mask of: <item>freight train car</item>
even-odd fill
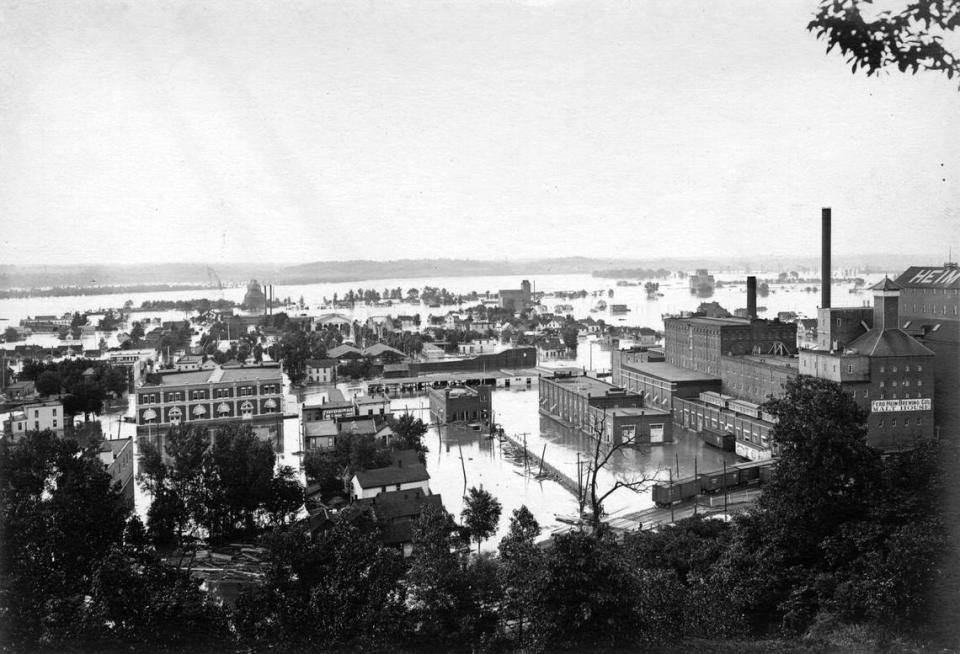
[[[692,499],[702,493],[715,493],[725,489],[730,490],[769,481],[776,460],[763,460],[732,465],[726,469],[677,479],[672,482],[660,482],[652,487],[652,498],[657,506],[668,506],[675,503]]]

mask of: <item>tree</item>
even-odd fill
[[[270,492],[264,506],[271,522],[275,526],[284,525],[292,514],[299,510],[304,501],[304,489],[297,479],[294,469],[289,466],[282,466],[270,481]]]
[[[420,418],[416,418],[411,414],[404,414],[397,418],[391,418],[390,423],[391,427],[395,434],[400,449],[409,449],[417,452],[422,463],[425,462],[424,456],[429,450],[422,442],[422,437],[426,434],[428,427]]]
[[[837,46],[855,74],[858,68],[872,76],[894,65],[901,72],[909,71],[914,74],[920,70],[941,71],[951,80],[955,74],[960,74],[960,59],[943,44],[943,38],[960,26],[960,4],[955,0],[933,0],[905,3],[899,11],[875,11],[870,0],[821,0],[817,13],[807,26],[808,30],[827,42],[827,53]]]
[[[530,511],[524,505],[513,511],[508,532],[499,545],[501,582],[504,597],[503,610],[505,621],[515,621],[518,635],[517,642],[518,649],[522,650],[524,646],[523,634],[526,623],[535,610],[539,599],[539,591],[543,581],[545,559],[543,550],[534,543],[535,539],[540,533],[540,526]]]
[[[471,536],[477,543],[479,556],[481,542],[496,533],[497,528],[502,509],[500,502],[487,491],[482,488],[471,487],[465,497],[465,507],[461,513],[461,517]]]
[[[0,577],[4,580],[0,597],[0,610],[7,626],[4,641],[25,649],[33,649],[42,641],[48,645],[69,642],[75,623],[75,611],[89,590],[89,582],[100,561],[121,541],[128,510],[120,494],[94,452],[82,450],[75,441],[58,439],[51,431],[30,432],[19,442],[0,441],[0,532],[3,536],[3,546],[0,550]]]
[[[754,630],[778,629],[790,635],[804,632],[824,607],[836,605],[837,596],[848,583],[857,583],[850,570],[857,569],[864,557],[872,556],[865,533],[892,533],[881,521],[870,518],[875,504],[884,494],[881,457],[866,444],[865,412],[834,382],[799,375],[787,382],[782,396],[766,403],[763,408],[778,419],[771,435],[780,447],[780,459],[754,511],[738,520],[731,544],[714,574],[714,584],[724,588],[737,613],[747,616]],[[887,523],[901,526],[903,519]]]
[[[6,328],[4,332],[4,342],[11,343],[20,340],[19,331],[18,333],[17,329],[11,326]]]
[[[54,395],[59,393],[61,389],[61,378],[57,373],[51,370],[46,370],[37,377],[35,384],[37,392],[41,395]]]
[[[592,432],[594,441],[592,455],[588,463],[585,488],[580,492],[589,497],[591,512],[589,518],[593,533],[598,537],[602,536],[603,524],[602,517],[604,513],[603,503],[607,498],[620,489],[628,489],[635,492],[639,492],[658,479],[660,471],[659,467],[653,474],[643,472],[635,475],[628,479],[617,478],[612,486],[604,492],[600,490],[599,474],[617,453],[626,448],[635,446],[637,441],[636,435],[617,440],[611,433],[608,442],[604,422],[595,417]],[[581,506],[584,501],[581,495]]]

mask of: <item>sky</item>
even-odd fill
[[[854,76],[841,57],[804,29],[816,7],[815,1],[448,1],[412,0],[330,2],[0,1],[0,261],[6,263],[299,262],[355,259],[444,258],[518,259],[561,256],[648,258],[819,254],[820,207],[832,206],[835,253],[917,252],[945,258],[960,247],[960,90],[941,74]]]

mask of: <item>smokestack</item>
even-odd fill
[[[262,287],[262,293],[264,297],[265,301],[264,314],[265,316],[267,313],[267,308],[269,304],[267,300],[268,288],[266,284],[265,283]]]
[[[757,280],[756,276],[747,276],[747,317],[754,320],[757,316],[757,306],[756,302],[757,294]]]
[[[831,208],[822,208],[822,278],[821,282],[822,286],[822,293],[821,308],[830,308],[831,304]]]

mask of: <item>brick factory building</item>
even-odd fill
[[[840,350],[803,350],[800,354],[799,372],[840,383],[868,413],[868,444],[883,449],[894,449],[909,446],[918,439],[931,438],[934,434],[933,396],[935,388],[934,373],[934,353],[900,328],[899,310],[901,289],[895,282],[886,279],[873,287],[874,297],[873,317],[870,329]]]
[[[720,374],[721,367],[720,356],[727,355],[763,354],[786,355],[796,354],[796,324],[755,318],[710,318],[702,316],[670,317],[664,319],[664,353],[666,362],[679,367],[715,375]]]
[[[926,347],[935,353],[934,370],[935,389],[934,396],[934,418],[945,438],[960,440],[960,403],[956,397],[960,386],[960,268],[957,263],[949,262],[939,267],[910,267],[895,280],[901,288],[899,321],[901,329],[914,336]]]

